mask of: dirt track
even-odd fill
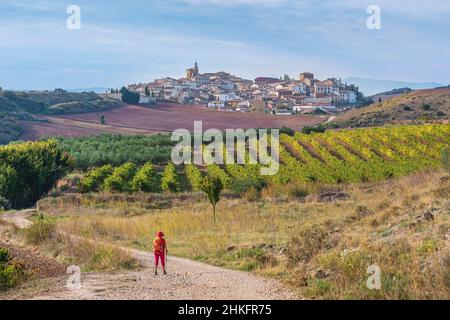
[[[54,285],[46,288],[41,291],[37,290],[29,298],[38,300],[69,299],[94,300],[98,299],[105,300],[191,300],[195,299],[204,300],[216,299],[223,300],[265,300],[296,299],[295,294],[275,280],[262,278],[249,273],[229,270],[171,256],[168,260],[168,275],[155,276],[152,265],[153,256],[146,252],[126,248],[141,264],[143,269],[137,271],[110,273],[89,273],[81,275],[81,290],[69,290],[63,281],[55,281]],[[23,211],[6,216],[8,222],[14,223],[20,228],[25,228],[28,224],[24,222],[34,211]],[[18,296],[12,298],[21,298]]]

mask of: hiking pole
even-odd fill
[[[165,266],[165,270],[164,270],[167,274],[167,263],[169,259],[169,253],[166,248],[164,248],[166,252],[164,253],[166,253],[165,257],[166,261],[165,260],[166,265]]]

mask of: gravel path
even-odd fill
[[[75,299],[88,300],[213,300],[266,300],[297,299],[296,295],[277,281],[273,279],[267,279],[249,273],[229,270],[185,259],[169,256],[168,261],[168,275],[154,275],[153,264],[153,256],[147,252],[131,249],[127,249],[142,265],[142,270],[111,273],[81,273],[81,290],[68,290],[63,280],[42,292],[33,293],[33,299],[58,299],[71,300]],[[23,228],[27,219],[32,211],[25,212],[21,211],[1,218],[12,223],[19,222],[18,227]]]
[[[3,221],[10,223],[14,225],[20,229],[29,228],[32,224],[32,223],[28,218],[32,216],[32,215],[36,213],[36,209],[27,209],[29,210],[16,211],[18,212],[10,213],[6,213],[1,216],[0,216]]]

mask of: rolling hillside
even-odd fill
[[[92,92],[74,93],[69,92],[59,89],[52,91],[39,91],[21,92],[5,91],[0,94],[0,111],[23,111],[35,114],[64,114],[88,112],[107,110],[122,104],[118,101]]]
[[[341,127],[356,127],[379,126],[390,124],[417,124],[427,122],[444,122],[450,120],[450,88],[443,88],[441,89],[419,90],[392,98],[381,103],[376,103],[362,108],[351,110],[340,115],[332,122],[334,126]]]
[[[46,114],[53,115],[103,111],[108,110],[121,105],[121,102],[91,92],[77,93],[72,93],[62,90],[57,90],[53,91],[40,91],[20,92],[6,91],[0,92],[0,144],[5,144],[11,141],[18,139],[24,130],[18,122],[20,120],[43,121],[33,116]]]

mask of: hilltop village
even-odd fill
[[[323,81],[316,79],[313,73],[307,72],[301,73],[296,80],[286,75],[280,78],[266,77],[259,77],[253,80],[244,79],[226,72],[201,73],[198,64],[196,62],[194,67],[187,69],[185,77],[178,79],[168,77],[155,80],[149,83],[142,83],[129,85],[128,90],[141,93],[141,103],[160,101],[170,101],[185,104],[193,104],[202,105],[219,110],[243,112],[260,111],[277,114],[295,114],[300,113],[305,114],[310,113],[321,114],[332,113],[355,106],[363,98],[357,86],[348,84],[337,78],[329,78]]]

